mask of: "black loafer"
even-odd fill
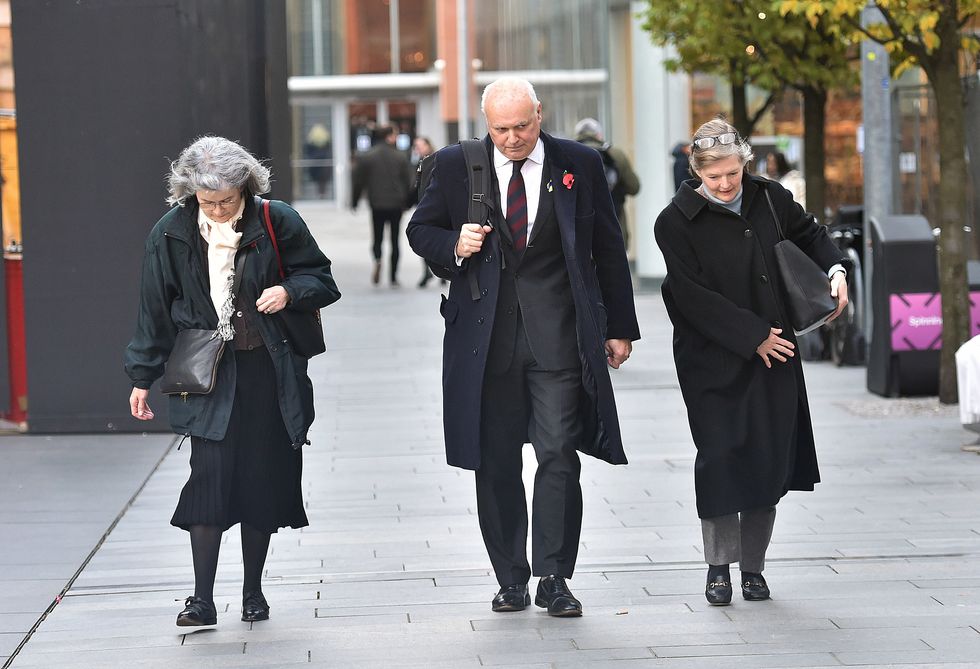
[[[185,601],[185,607],[178,615],[176,621],[176,626],[197,626],[216,625],[216,610],[214,604],[193,596],[189,596]]]
[[[511,612],[524,610],[530,603],[530,596],[526,584],[515,584],[513,585],[503,586],[492,600],[492,610],[496,612]]]
[[[269,619],[269,614],[270,608],[266,600],[261,592],[248,592],[243,596],[242,615],[241,621],[251,622],[260,621]]]
[[[564,578],[556,575],[540,578],[536,593],[535,604],[539,607],[547,609],[550,616],[557,617],[575,617],[583,615],[581,602],[574,597],[567,586]]]
[[[730,581],[726,580],[712,580],[707,585],[705,591],[705,597],[708,603],[714,606],[722,606],[731,604],[733,591]]]
[[[748,601],[762,601],[770,599],[770,590],[764,578],[761,574],[747,573],[743,572],[741,585],[743,598]]]

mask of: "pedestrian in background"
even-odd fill
[[[673,175],[675,192],[679,190],[684,181],[691,178],[689,158],[691,151],[691,145],[686,142],[680,142],[673,147],[671,154],[674,160],[673,165]]]
[[[189,145],[172,165],[168,179],[169,203],[175,206],[152,228],[145,246],[136,331],[125,352],[126,370],[133,384],[130,402],[132,416],[145,421],[155,417],[146,400],[150,387],[163,373],[179,330],[214,328],[227,343],[218,365],[216,384],[210,394],[170,395],[169,416],[173,430],[191,438],[190,476],[181,493],[171,524],[189,531],[196,587],[177,618],[178,626],[216,625],[213,589],[223,531],[240,522],[244,571],[242,621],[267,620],[270,608],[262,592],[261,579],[271,535],[283,527],[299,528],[308,525],[301,489],[302,451],[313,416],[313,393],[305,359],[293,353],[276,314],[290,308],[313,310],[340,299],[329,265],[299,214],[282,201],[271,201],[270,214],[285,277],[281,279],[276,250],[260,218],[259,197],[270,189],[270,171],[236,142],[206,135]],[[238,294],[232,294],[236,271],[240,273]]]
[[[750,146],[725,120],[717,119],[700,126],[694,137],[690,164],[698,179],[686,181],[655,222],[655,238],[666,259],[667,276],[661,290],[674,330],[674,359],[696,449],[695,488],[708,568],[705,595],[708,603],[725,605],[732,599],[729,563],[740,562],[742,596],[747,600],[767,600],[771,594],[762,574],[778,502],[788,490],[811,490],[820,481],[801,361],[793,355],[797,343],[788,321],[780,275],[767,269],[777,267],[773,247],[779,240],[775,226],[832,276],[832,294],[838,298],[837,316],[848,302],[842,254],[822,226],[815,223],[780,185],[744,171],[753,154]],[[768,192],[779,220],[774,220],[767,199]]]
[[[629,249],[630,234],[625,212],[625,196],[635,196],[640,191],[640,182],[625,152],[605,141],[602,125],[595,119],[586,117],[577,123],[574,130],[576,141],[597,150],[602,158],[608,188],[612,198],[616,215],[620,225],[625,247]]]
[[[627,257],[598,154],[582,145],[541,133],[541,105],[529,81],[502,77],[485,88],[481,106],[490,132],[484,141],[492,171],[493,224],[467,223],[470,191],[462,147],[457,144],[437,152],[430,182],[409,224],[408,237],[414,251],[427,260],[437,273],[451,279],[449,294],[439,307],[445,322],[443,385],[445,436],[448,464],[476,471],[477,508],[481,530],[500,589],[490,604],[494,612],[519,611],[531,603],[527,584],[532,574],[540,577],[534,602],[554,617],[580,616],[583,607],[566,586],[575,569],[582,517],[579,450],[617,465],[626,463],[607,365],[617,368],[626,361],[639,334]],[[537,458],[533,500],[531,565],[527,558],[528,518],[522,474],[522,449],[530,440]]]
[[[371,210],[373,235],[372,248],[374,263],[371,278],[373,284],[380,283],[382,248],[385,228],[389,229],[390,255],[390,285],[398,287],[397,274],[399,251],[400,220],[408,204],[410,186],[413,180],[411,167],[406,153],[396,148],[397,132],[394,127],[386,125],[378,128],[379,142],[357,158],[353,176],[352,210],[356,210],[362,194],[366,191]]]
[[[792,167],[783,152],[769,152],[766,157],[767,175],[772,179],[777,181],[791,193],[794,199],[805,211],[806,207],[806,186],[805,181],[800,171]]]

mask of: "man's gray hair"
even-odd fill
[[[271,171],[238,143],[222,137],[203,135],[182,151],[177,160],[172,162],[167,180],[169,195],[167,204],[183,206],[187,198],[202,190],[217,191],[231,189],[242,189],[253,195],[260,195],[269,192]]]
[[[491,96],[517,97],[520,94],[526,94],[536,108],[539,102],[532,84],[525,79],[517,77],[506,76],[497,79],[491,83],[484,89],[481,100],[481,112],[486,113],[486,103]]]
[[[582,118],[575,126],[574,133],[576,140],[581,140],[587,138],[592,138],[602,142],[604,138],[603,128],[598,120],[590,117]]]
[[[715,118],[701,125],[695,133],[692,143],[689,159],[689,169],[694,176],[707,166],[731,156],[737,156],[743,167],[754,158],[752,149],[748,142],[741,137],[733,126],[722,118]],[[699,139],[707,137],[716,137],[726,133],[735,133],[737,139],[734,143],[725,145],[718,143],[707,149],[700,149],[693,143]]]

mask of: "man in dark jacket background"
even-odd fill
[[[448,464],[475,470],[480,527],[500,588],[492,603],[493,611],[519,611],[531,603],[527,583],[532,574],[541,577],[534,602],[553,616],[580,616],[583,608],[564,582],[574,574],[582,517],[579,450],[617,465],[626,463],[607,365],[617,368],[628,358],[639,333],[626,254],[599,155],[580,144],[541,133],[541,106],[529,81],[504,77],[486,87],[482,106],[490,133],[483,141],[489,155],[493,212],[487,221],[467,222],[470,188],[461,145],[452,145],[435,154],[431,177],[407,229],[410,244],[438,276],[451,279],[449,295],[440,306],[446,328],[443,369],[444,425]],[[528,521],[522,474],[522,448],[530,440],[538,461],[534,484],[531,565],[526,552]]]
[[[574,130],[576,141],[597,150],[602,158],[607,181],[615,209],[621,227],[625,248],[629,250],[630,235],[625,212],[625,199],[627,195],[634,196],[640,191],[640,181],[624,151],[612,146],[605,138],[602,125],[595,119],[586,117],[577,123]]]
[[[395,147],[397,132],[393,126],[382,126],[376,130],[381,141],[357,158],[353,176],[352,209],[356,209],[362,193],[366,191],[372,212],[373,234],[372,250],[374,261],[371,279],[375,285],[380,282],[382,247],[385,226],[389,227],[390,255],[390,281],[392,286],[397,286],[397,268],[399,257],[400,220],[409,200],[409,190],[413,180],[413,174],[407,155]]]

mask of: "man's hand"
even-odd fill
[[[837,308],[827,322],[833,321],[841,314],[848,303],[848,299],[846,275],[843,271],[836,272],[831,280],[831,296],[836,297],[838,301]]]
[[[150,408],[146,401],[149,391],[146,389],[135,388],[135,386],[132,391],[130,399],[131,415],[140,420],[153,420],[154,414]]]
[[[763,360],[768,368],[772,367],[770,357],[781,362],[786,362],[788,357],[794,357],[795,353],[792,351],[795,347],[793,343],[778,336],[783,330],[776,328],[771,328],[769,336],[757,347],[756,352]]]
[[[605,348],[607,355],[607,362],[611,368],[617,369],[629,358],[632,350],[632,344],[630,339],[610,339],[605,341]]]
[[[483,242],[487,234],[491,232],[493,228],[487,225],[471,224],[462,225],[455,249],[456,256],[460,258],[468,258],[477,253],[481,250]]]

